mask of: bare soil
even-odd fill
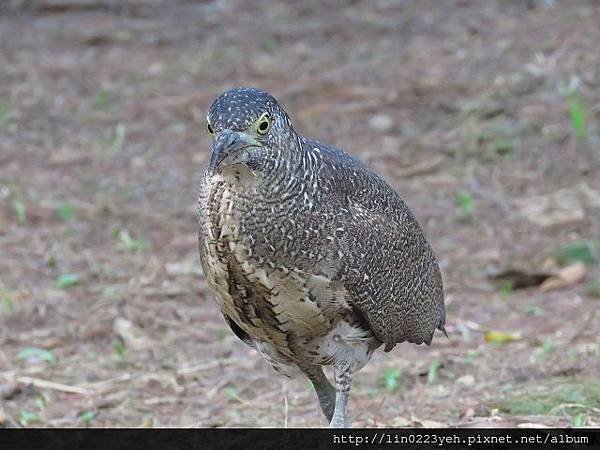
[[[268,89],[283,103],[301,133],[335,145],[363,158],[398,190],[422,224],[440,260],[445,283],[449,340],[438,334],[430,347],[401,344],[388,354],[381,352],[355,378],[349,412],[355,426],[415,426],[600,425],[600,301],[592,283],[600,278],[597,255],[568,272],[556,288],[497,283],[488,276],[495,270],[556,271],[561,262],[554,251],[576,242],[600,239],[600,3],[596,1],[496,1],[452,0],[264,2],[256,1],[173,1],[33,0],[0,2],[0,424],[30,426],[207,426],[317,427],[326,425],[307,379],[283,379],[232,334],[223,321],[202,276],[197,254],[195,193],[198,180],[211,148],[204,127],[205,113],[213,97],[231,86],[246,85]]]

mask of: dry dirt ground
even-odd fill
[[[445,282],[449,340],[438,334],[431,347],[400,344],[389,354],[379,353],[355,378],[349,413],[355,426],[413,426],[600,425],[599,255],[600,221],[600,1],[476,1],[462,0],[261,2],[236,0],[202,1],[3,0],[0,4],[0,424],[30,426],[225,426],[312,427],[326,425],[307,379],[283,380],[232,334],[221,318],[203,279],[197,255],[195,197],[197,181],[211,149],[203,118],[213,96],[236,84],[267,88],[279,98],[302,133],[336,145],[366,160],[400,192],[423,226],[440,260]]]

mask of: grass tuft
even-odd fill
[[[582,102],[581,97],[578,91],[571,91],[566,97],[571,125],[574,131],[576,138],[581,139],[587,139],[587,118],[585,109]]]
[[[465,220],[469,220],[472,216],[474,212],[475,207],[473,198],[469,192],[465,191],[460,191],[457,195],[456,200],[460,211],[461,219]]]
[[[119,240],[119,246],[122,250],[131,251],[137,251],[142,252],[146,251],[148,246],[146,241],[143,235],[138,236],[136,239],[133,238],[127,229],[122,229],[118,232],[117,236]]]
[[[11,108],[10,104],[2,102],[1,104],[0,102],[0,127],[5,125],[8,121],[10,117],[11,109]]]
[[[36,422],[40,422],[42,421],[41,417],[38,413],[26,411],[27,410],[21,410],[20,413],[19,421],[21,425],[25,427],[32,423]]]
[[[391,367],[386,370],[383,374],[382,383],[385,389],[391,392],[394,392],[398,390],[401,384],[402,370],[397,367]]]
[[[587,265],[600,265],[600,239],[591,239],[589,240],[579,240],[568,244],[554,251],[551,254],[560,266],[566,266],[577,262],[581,262]]]
[[[51,351],[44,349],[32,347],[27,347],[19,352],[16,357],[22,360],[35,361],[42,361],[48,363],[53,363],[57,360],[54,355]]]
[[[71,205],[67,204],[61,204],[56,210],[57,217],[61,220],[61,221],[66,222],[73,218],[73,217],[75,213],[75,207]]]
[[[16,198],[13,198],[11,203],[14,210],[16,214],[19,225],[26,225],[26,210],[25,206],[22,201]]]
[[[597,411],[600,404],[600,382],[591,380],[582,382],[557,383],[555,386],[541,385],[525,391],[518,392],[502,400],[498,406],[501,412],[513,415],[574,415]]]
[[[80,279],[79,275],[72,273],[66,273],[68,274],[63,274],[58,277],[56,283],[57,288],[61,289],[65,289],[76,285],[80,283]]]

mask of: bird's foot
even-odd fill
[[[347,416],[347,406],[352,379],[352,371],[350,367],[344,367],[340,368],[336,367],[334,370],[336,386],[335,407],[333,417],[330,423],[330,428],[349,428],[350,426]]]

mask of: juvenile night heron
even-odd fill
[[[346,410],[353,375],[367,363],[375,350],[384,343],[386,352],[402,341],[430,344],[436,328],[444,332],[445,312],[441,276],[435,256],[415,218],[395,191],[358,160],[335,148],[300,136],[294,129],[286,112],[268,92],[252,88],[237,88],[224,93],[214,100],[207,116],[207,130],[213,137],[212,156],[202,179],[199,194],[199,249],[203,270],[225,319],[235,334],[259,353],[276,371],[289,376],[304,373],[313,383],[322,410],[332,427],[349,427]],[[322,366],[333,366],[335,389],[323,373]]]

